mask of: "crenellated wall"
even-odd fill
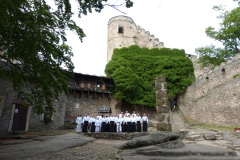
[[[233,59],[221,64],[221,65],[212,70],[207,71],[198,76],[191,86],[189,86],[185,94],[179,97],[178,101],[179,107],[187,119],[196,120],[200,122],[219,125],[239,125],[240,121],[240,54],[237,54]]]
[[[130,17],[124,16],[117,16],[112,18],[111,18],[108,23],[108,43],[107,60],[108,63],[111,60],[114,48],[117,48],[128,47],[132,45],[139,45],[140,47],[155,48],[163,48],[164,46],[163,42],[160,42],[158,38],[155,38],[155,36],[150,34],[150,32],[145,30],[145,29],[135,24],[135,22]]]

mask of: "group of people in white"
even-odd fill
[[[77,116],[76,121],[77,126],[76,129],[76,133],[77,133],[84,132],[82,133],[91,132],[95,133],[104,132],[118,132],[116,133],[126,132],[130,133],[131,132],[147,132],[148,116],[147,118],[145,112],[141,118],[140,114],[136,114],[134,110],[132,114],[130,114],[127,110],[125,113],[121,112],[120,114],[116,115],[113,114],[109,116],[107,115],[99,115],[92,114],[90,117],[89,113],[85,113],[83,117],[80,115]]]

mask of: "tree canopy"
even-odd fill
[[[136,104],[150,106],[154,107],[156,103],[155,92],[155,81],[157,77],[161,75],[166,77],[167,81],[168,93],[169,98],[172,98],[179,94],[185,92],[186,88],[191,84],[194,79],[194,72],[193,65],[191,61],[186,55],[184,50],[164,48],[159,49],[157,48],[151,49],[145,48],[141,48],[138,46],[134,45],[127,48],[114,49],[112,60],[106,65],[105,72],[108,78],[114,78],[115,87],[114,92],[117,100],[123,100],[131,104]]]
[[[12,84],[13,88],[17,91],[19,100],[35,106],[35,110],[37,114],[44,112],[42,105],[44,104],[49,106],[53,113],[53,101],[58,98],[61,93],[68,93],[68,88],[67,81],[68,73],[73,73],[74,66],[71,60],[73,54],[70,46],[66,44],[67,40],[66,35],[66,30],[70,30],[76,33],[81,41],[85,35],[82,29],[71,19],[73,15],[71,6],[77,4],[71,4],[69,0],[53,0],[54,4],[48,4],[46,0],[0,0],[0,59],[4,61],[7,67],[0,67],[0,78],[7,78]],[[108,0],[76,0],[79,9],[78,16],[85,15],[92,12],[92,9],[99,13],[106,5],[116,9],[123,4],[109,3]],[[131,0],[123,0],[125,6],[129,8],[134,4]]]
[[[201,67],[212,67],[212,68],[219,65],[223,62],[235,56],[235,54],[239,53],[240,51],[240,7],[235,8],[229,12],[230,11],[225,11],[225,9],[221,6],[215,6],[212,8],[220,12],[220,16],[218,17],[221,21],[220,26],[218,30],[212,27],[208,27],[205,32],[209,37],[215,40],[220,42],[223,46],[223,48],[219,47],[216,47],[213,45],[197,48],[196,51],[200,57],[198,62],[199,62]]]

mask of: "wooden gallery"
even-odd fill
[[[18,132],[39,131],[53,129],[59,129],[63,128],[66,123],[70,123],[75,121],[77,115],[86,113],[93,114],[108,114],[121,112],[114,110],[117,102],[113,97],[112,91],[114,84],[113,80],[102,76],[96,76],[83,74],[79,73],[75,73],[74,78],[68,80],[69,91],[70,91],[68,95],[61,95],[59,99],[54,101],[55,112],[51,118],[51,122],[46,123],[45,119],[49,116],[49,112],[47,105],[45,108],[45,113],[38,115],[34,113],[34,106],[29,106],[23,108],[17,99],[17,94],[13,89],[11,83],[4,78],[0,77],[0,135],[10,134],[14,132]]]

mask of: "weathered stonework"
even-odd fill
[[[160,76],[156,78],[155,84],[157,90],[156,91],[156,107],[158,114],[156,117],[157,118],[159,122],[157,124],[157,130],[160,131],[171,131],[171,125],[169,119],[170,121],[170,109],[167,94],[167,88],[166,79],[164,77]]]
[[[53,118],[51,122],[46,124],[45,124],[43,119],[40,118],[41,115],[36,115],[34,112],[34,107],[31,111],[31,116],[29,124],[29,131],[34,131],[51,130],[63,128],[64,122],[65,111],[67,99],[67,96],[65,95],[61,95],[59,99],[54,102],[54,108],[56,112],[53,114]]]
[[[83,96],[81,98],[77,97],[75,97],[73,93],[71,93],[68,95],[68,99],[66,105],[67,105],[65,115],[67,117],[72,117],[72,120],[74,120],[78,113],[79,114],[83,115],[84,113],[97,114],[98,112],[98,107],[102,106],[106,106],[111,107],[112,113],[116,114],[115,106],[117,103],[117,102],[114,98],[108,99],[110,98],[106,96],[102,97],[94,98],[93,94],[90,94],[89,97]],[[121,112],[117,112],[118,114]]]
[[[167,131],[169,126],[169,124],[165,122],[161,122],[157,123],[157,130],[160,131]]]
[[[55,101],[54,104],[56,112],[53,116],[53,118],[52,122],[51,122],[46,125],[42,119],[41,121],[41,115],[36,115],[34,112],[34,106],[28,106],[27,109],[28,113],[26,123],[25,131],[36,131],[50,129],[57,129],[64,126],[64,118],[66,102],[66,96],[64,96],[64,95],[60,97],[59,101]],[[13,117],[15,104],[17,99],[17,95],[12,86],[10,82],[3,78],[0,78],[0,95],[4,100],[4,102],[2,108],[2,113],[0,116],[0,135],[4,135],[8,134],[12,132],[12,119]]]
[[[136,112],[134,113],[139,113],[141,117],[144,113],[145,113],[148,118],[151,119],[156,119],[155,116],[159,114],[156,113],[156,108],[154,107],[144,106],[136,105],[132,105],[125,102],[119,102],[116,106],[116,111],[121,111],[125,113],[125,111],[129,111],[127,112],[132,113],[134,111]],[[120,112],[115,112],[118,113]]]
[[[231,125],[239,126],[240,120],[239,116],[240,112],[240,75],[240,54],[238,54],[233,60],[223,63],[218,67],[213,70],[209,70],[198,77],[192,85],[188,87],[186,93],[179,97],[178,102],[179,107],[182,112],[186,118],[190,120],[190,119],[205,123],[228,126]]]
[[[108,63],[111,60],[114,48],[117,48],[128,47],[132,45],[137,45],[141,47],[154,48],[163,48],[164,46],[163,42],[159,42],[159,39],[154,37],[154,35],[150,35],[150,32],[147,31],[139,26],[136,25],[134,21],[130,17],[124,16],[117,16],[112,18],[111,18],[108,23],[108,43],[107,60]]]
[[[156,119],[160,122],[164,121],[165,119],[165,114],[161,113],[160,113],[156,115]]]

